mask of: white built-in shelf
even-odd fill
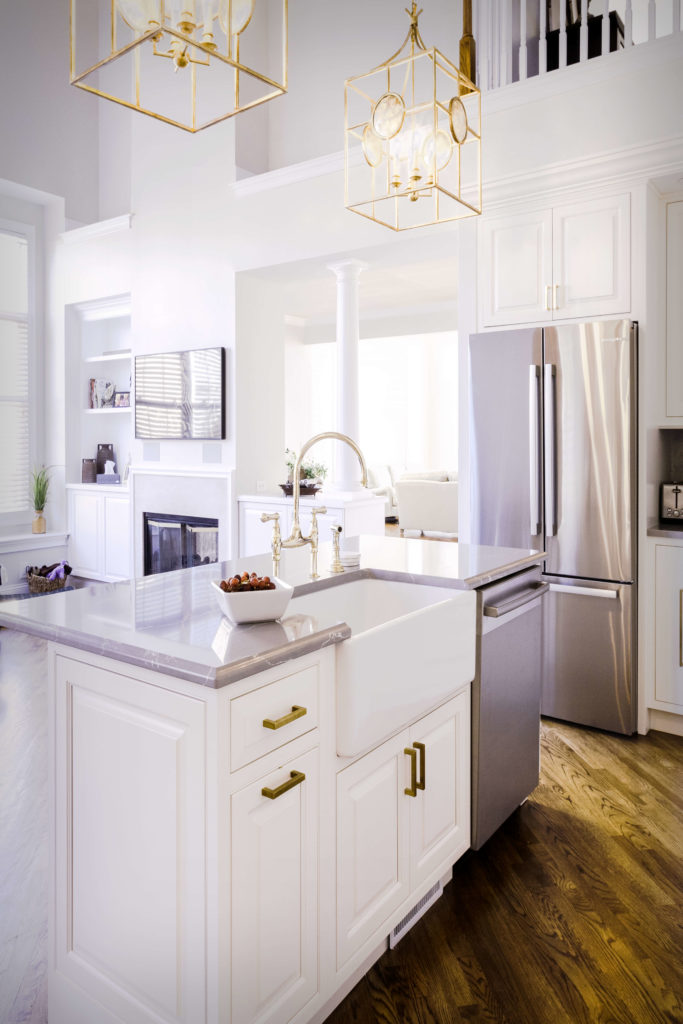
[[[132,410],[131,406],[123,407],[111,407],[106,407],[94,409],[84,409],[83,413],[87,415],[112,414],[129,414]]]
[[[93,356],[84,359],[84,363],[90,364],[125,360],[128,361],[131,357],[131,350],[122,350],[120,351]]]

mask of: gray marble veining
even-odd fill
[[[279,621],[236,626],[221,615],[210,582],[246,569],[261,574],[273,572],[269,554],[112,584],[104,584],[63,593],[48,594],[28,601],[7,601],[0,604],[0,624],[78,649],[216,688],[349,638],[351,631],[346,622],[296,613],[296,601]],[[295,587],[294,598],[321,587],[340,586],[353,579],[372,577],[470,590],[540,561],[539,551],[440,543],[411,538],[361,537],[358,542],[361,553],[360,566],[337,575],[326,571],[331,561],[331,544],[321,546],[319,561],[320,580],[309,580],[310,553],[305,549],[284,550],[279,575]]]

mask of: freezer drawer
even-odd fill
[[[636,726],[635,671],[635,585],[544,576],[551,586],[544,605],[543,624],[543,661],[542,714],[575,723],[626,734],[634,733]]]
[[[479,672],[473,688],[472,727],[472,848],[478,849],[539,784],[539,765],[541,670],[541,610],[543,593],[547,588],[540,583],[540,571],[534,570],[482,589],[481,644]]]

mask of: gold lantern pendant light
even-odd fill
[[[466,74],[434,48],[427,49],[419,32],[417,3],[411,2],[410,28],[402,46],[390,58],[368,73],[348,79],[345,84],[345,207],[397,231],[481,214],[481,96],[473,81],[469,60]],[[473,51],[470,14],[468,52]],[[465,17],[465,35],[469,32]]]
[[[75,86],[193,133],[287,92],[288,0],[70,0],[70,82]]]

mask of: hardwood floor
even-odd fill
[[[658,733],[628,739],[545,720],[542,732],[541,785],[479,852],[469,852],[455,866],[454,877],[440,901],[415,926],[393,951],[388,951],[329,1018],[327,1024],[451,1024],[474,1021],[525,1024],[677,1024],[683,1021],[683,881],[681,858],[683,847],[683,739]]]
[[[679,1024],[683,1021],[682,939],[683,740],[659,733],[629,739],[549,721],[543,724],[541,785],[479,852],[469,852],[459,861],[441,899],[404,938],[395,950],[388,951],[329,1018],[327,1024],[452,1024],[475,1021],[508,1024]],[[45,644],[33,638],[0,628],[0,1024],[44,1024],[46,1019],[46,896],[47,776]]]

